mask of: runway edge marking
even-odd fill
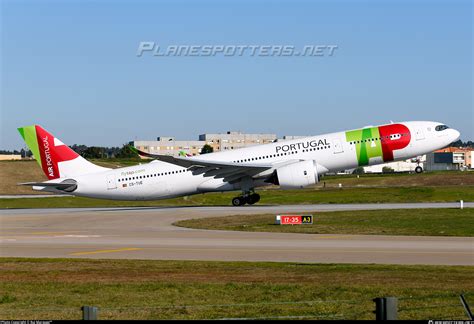
[[[143,250],[143,248],[121,248],[123,249],[104,250],[89,251],[79,252],[70,253],[69,255],[73,256],[86,255],[95,254],[108,253],[123,252],[128,251],[132,251]]]

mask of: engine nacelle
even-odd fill
[[[318,173],[314,160],[309,160],[290,164],[279,168],[275,172],[275,176],[272,182],[275,184],[280,185],[281,189],[297,189],[316,184],[318,181]]]

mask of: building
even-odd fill
[[[214,151],[220,151],[236,149],[249,146],[271,143],[277,140],[276,134],[247,134],[239,132],[229,131],[225,133],[215,134],[203,134],[199,135],[199,140],[204,142],[214,148]]]
[[[183,155],[192,156],[199,155],[203,146],[207,144],[214,148],[214,152],[227,150],[231,150],[254,145],[265,144],[273,142],[277,139],[276,134],[247,134],[239,132],[227,131],[229,132],[218,134],[203,134],[199,135],[199,140],[177,140],[173,137],[158,137],[156,141],[133,141],[129,143],[138,149],[150,153],[177,156]]]
[[[21,160],[22,158],[23,157],[19,154],[0,154],[0,161],[13,160]]]
[[[473,148],[468,148],[448,147],[443,149],[427,154],[427,159],[425,165],[425,169],[429,171],[450,170],[458,170],[473,169],[472,159],[474,150]]]
[[[277,141],[283,141],[292,140],[308,137],[310,137],[310,135],[302,136],[286,135],[285,137],[284,135],[282,139],[277,139]]]
[[[202,141],[191,141],[183,140],[185,141],[177,140],[173,137],[158,137],[156,141],[136,141],[130,142],[130,144],[140,150],[153,154],[159,154],[176,156],[183,155],[194,156],[199,154],[202,148],[206,143]]]

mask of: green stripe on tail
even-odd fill
[[[41,157],[40,154],[39,150],[37,137],[35,125],[31,125],[33,126],[27,126],[18,128],[18,130],[20,134],[23,138],[28,147],[31,151],[34,157],[37,161],[40,166],[42,167]]]

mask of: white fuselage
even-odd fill
[[[402,134],[389,124],[375,127],[367,127],[363,129],[333,133],[249,147],[240,149],[207,154],[196,157],[202,160],[234,163],[244,165],[275,165],[275,169],[282,165],[300,161],[314,161],[317,174],[321,174],[381,163],[406,159],[428,153],[448,145],[459,137],[459,132],[453,129],[435,130],[441,123],[431,122],[405,122],[396,124],[409,130],[407,134]],[[149,163],[115,169],[73,177],[77,182],[77,188],[73,194],[78,196],[122,200],[151,200],[169,198],[208,192],[237,190],[241,189],[240,183],[229,183],[220,178],[206,177],[202,174],[195,174],[186,168],[160,161],[155,160]],[[253,187],[269,185],[265,180],[275,170],[268,170],[253,176]],[[392,156],[385,150],[392,144],[404,142],[403,147],[392,150]],[[385,128],[385,138],[378,132]],[[189,161],[195,157],[188,157]]]

